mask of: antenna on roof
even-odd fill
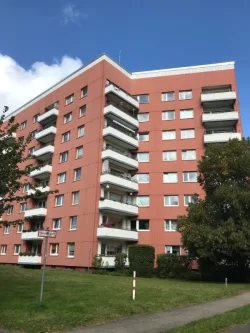
[[[120,65],[121,57],[121,53],[122,51],[120,49],[119,54],[119,63]]]

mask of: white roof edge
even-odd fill
[[[30,106],[54,91],[84,72],[93,67],[102,61],[105,60],[125,75],[131,79],[149,78],[154,77],[175,75],[196,73],[201,72],[216,71],[221,70],[234,69],[235,62],[227,62],[214,64],[194,66],[175,68],[137,72],[132,73],[130,72],[105,54],[103,54],[91,62],[85,65],[69,75],[60,81],[20,107],[6,116],[5,121],[11,117],[21,112]]]

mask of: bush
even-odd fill
[[[94,267],[98,269],[103,267],[103,263],[102,256],[100,255],[95,255],[93,259],[93,263]]]
[[[173,254],[159,254],[161,255],[157,255],[157,276],[160,278],[182,278],[187,279],[191,275],[190,274],[192,259],[186,256],[181,256]]]
[[[137,276],[140,277],[152,277],[154,273],[155,248],[153,246],[147,245],[133,245],[129,247],[129,261],[130,265],[129,267],[130,273],[131,275],[133,271],[136,271]]]
[[[125,266],[126,264],[127,254],[121,253],[117,253],[115,259],[115,267],[117,271],[123,272],[125,270],[126,266]]]

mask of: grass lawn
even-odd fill
[[[214,333],[223,332],[227,328],[240,324],[246,323],[250,321],[250,306],[248,305],[241,308],[219,315],[203,320],[196,321],[179,328],[168,330],[167,333]]]
[[[45,279],[44,300],[44,306],[39,308],[39,299],[41,276],[41,270],[23,269],[19,267],[5,266],[0,266],[0,327],[10,329],[22,330],[28,333],[41,333],[64,330],[79,326],[94,324],[129,316],[186,306],[193,304],[232,296],[240,293],[244,290],[249,290],[250,286],[242,284],[229,285],[227,290],[223,284],[219,284],[170,280],[150,279],[137,278],[136,301],[132,301],[132,279],[128,277],[109,276],[63,271],[47,271]]]

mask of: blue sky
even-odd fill
[[[0,54],[9,57],[19,65],[18,70],[20,79],[23,69],[29,75],[35,69],[31,66],[38,61],[44,63],[44,68],[50,70],[50,66],[57,63],[58,78],[79,66],[81,62],[86,63],[104,52],[117,60],[121,49],[121,64],[131,71],[138,71],[230,61],[236,61],[236,72],[244,132],[244,136],[250,136],[250,114],[249,110],[250,88],[250,0],[212,0],[208,1],[196,0],[187,1],[183,0],[128,0],[124,1],[112,0],[76,0],[72,1],[60,0],[45,0],[41,1],[25,0],[0,1],[0,27],[1,35]],[[6,99],[0,92],[0,96],[6,104],[11,95],[9,92],[5,92]],[[66,55],[74,59],[70,62],[67,58],[64,64],[61,58]],[[36,75],[40,70],[35,65]],[[43,82],[41,89],[47,84]],[[52,77],[54,72],[49,72]]]

